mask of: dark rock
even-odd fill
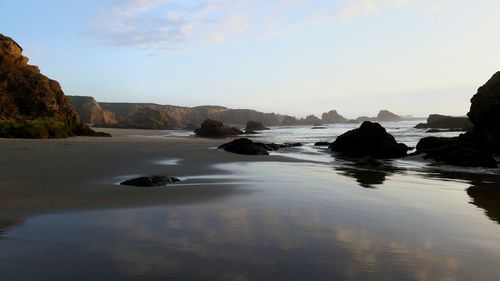
[[[247,122],[245,130],[248,131],[256,131],[265,130],[269,130],[269,128],[265,127],[262,123],[250,120],[250,121]]]
[[[245,138],[239,138],[218,147],[219,149],[223,149],[226,151],[239,154],[248,155],[269,155],[268,150],[264,144],[255,143],[249,139]]]
[[[244,134],[244,132],[243,132],[237,128],[232,128],[224,126],[222,122],[214,120],[208,119],[201,124],[201,127],[195,130],[195,134],[201,137],[213,137],[217,138],[219,137],[234,136]]]
[[[245,130],[245,134],[248,135],[260,134],[258,132],[251,130]]]
[[[317,142],[313,145],[316,146],[329,146],[333,143],[329,142]]]
[[[470,110],[468,116],[474,125],[474,134],[483,141],[483,150],[493,153],[500,153],[500,72],[496,72],[488,82],[480,87],[475,95],[472,97]]]
[[[165,186],[180,181],[180,179],[174,177],[170,177],[162,175],[156,175],[152,176],[148,176],[131,179],[120,183],[120,185],[134,186],[145,187],[150,187]]]
[[[324,126],[315,126],[310,129],[326,129],[326,127]]]
[[[421,123],[416,125],[415,128],[420,129],[446,129],[460,131],[471,131],[473,126],[469,119],[466,117],[460,117],[448,116],[436,114],[432,114],[428,116],[427,123]]]
[[[460,136],[453,138],[427,137],[420,140],[416,148],[417,149],[416,154],[424,153],[426,154],[425,158],[429,158],[446,164],[465,167],[481,167],[494,168],[498,166],[495,160],[492,156],[477,149],[475,147],[474,141],[471,141],[470,134],[464,134]]]
[[[377,159],[384,159],[397,158],[406,156],[409,149],[405,144],[397,143],[393,136],[387,133],[385,129],[380,124],[366,121],[358,128],[347,132],[337,138],[329,147],[332,151],[341,153],[343,155],[356,158],[365,157],[371,157]]]
[[[58,138],[84,134],[92,136],[97,135],[92,129],[82,123],[78,114],[68,100],[61,88],[59,83],[44,76],[36,66],[28,65],[28,58],[23,56],[21,47],[12,39],[0,34],[0,137],[27,138]]]

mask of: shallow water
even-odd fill
[[[184,177],[183,181],[168,187],[174,192],[190,189],[194,193],[210,193],[214,195],[179,204],[136,208],[124,208],[41,215],[24,218],[0,216],[0,280],[302,280],[498,280],[500,272],[500,178],[498,170],[436,167],[419,160],[410,159],[361,163],[336,158],[310,143],[321,140],[318,135],[340,133],[349,129],[349,125],[340,128],[332,127],[328,133],[315,131],[286,137],[293,130],[306,132],[306,128],[275,128],[260,137],[275,142],[303,141],[307,143],[304,147],[285,149],[278,154],[310,161],[297,163],[279,162],[251,162],[218,165],[219,174]],[[417,143],[413,136],[423,133],[414,133],[410,125],[395,124],[386,126],[408,144]],[[165,159],[156,165],[183,165],[181,159]]]

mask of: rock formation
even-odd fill
[[[490,155],[481,151],[475,147],[475,144],[472,140],[468,139],[468,135],[462,134],[461,136],[453,138],[449,138],[429,137],[421,139],[417,145],[417,153],[425,153],[425,158],[429,158],[450,165],[468,167],[479,167],[496,168],[497,166],[495,159]]]
[[[111,112],[103,109],[100,105],[93,97],[85,96],[67,96],[69,100],[73,106],[80,116],[82,122],[96,126],[107,126],[118,123],[114,114]]]
[[[166,186],[174,183],[180,181],[180,179],[174,177],[170,177],[162,175],[153,175],[155,176],[150,176],[140,177],[124,181],[119,184],[122,185],[133,186],[144,187],[157,187]]]
[[[322,123],[327,124],[342,123],[346,123],[348,120],[342,116],[343,115],[338,114],[336,110],[332,110],[330,111],[322,114],[322,115],[321,119]]]
[[[243,132],[237,128],[227,127],[221,122],[216,120],[207,119],[202,123],[200,128],[196,129],[194,132],[197,136],[204,137],[218,138],[221,137],[234,136],[243,134]]]
[[[285,143],[281,144],[271,143],[267,143],[253,142],[252,140],[245,138],[240,138],[224,144],[218,147],[219,149],[223,149],[226,151],[239,154],[250,155],[269,155],[268,151],[275,151],[283,148],[298,147],[303,145],[300,143]]]
[[[472,97],[470,110],[468,116],[473,124],[473,128],[471,132],[464,133],[457,137],[453,138],[425,138],[420,140],[417,146],[417,153],[425,153],[426,157],[434,159],[448,164],[469,167],[497,167],[498,165],[491,154],[500,154],[500,72],[497,72],[487,83],[479,88],[477,94]]]
[[[488,152],[496,153],[500,153],[500,72],[497,72],[482,86],[478,90],[476,94],[472,97],[470,110],[468,116],[474,125],[473,133],[481,142],[481,143]]]
[[[406,156],[409,149],[405,144],[397,143],[394,137],[388,133],[386,131],[380,124],[366,121],[357,129],[351,130],[338,137],[329,147],[333,152],[337,152],[344,156],[356,158],[369,157],[377,159],[386,159],[402,157]]]
[[[450,116],[435,114],[431,114],[427,119],[427,123],[421,123],[416,125],[415,128],[422,129],[440,129],[451,130],[468,131],[472,131],[473,125],[470,120],[466,117],[458,117]]]
[[[22,55],[22,48],[12,39],[0,34],[0,137],[43,138],[65,137],[77,135],[106,135],[95,132],[81,122],[78,114],[73,108],[64,94],[58,82],[50,79],[40,73],[37,66],[28,65],[28,58]]]
[[[247,122],[246,126],[245,131],[254,131],[269,130],[269,128],[265,127],[262,123],[250,120],[250,121]]]
[[[387,110],[380,110],[376,118],[377,121],[384,122],[399,121],[403,119],[403,118]]]
[[[245,138],[239,138],[218,147],[219,149],[223,149],[226,151],[239,154],[248,155],[269,155],[268,149],[262,144],[255,143],[249,139]]]

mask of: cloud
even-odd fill
[[[301,29],[310,25],[319,25],[328,22],[356,17],[379,12],[386,8],[413,3],[414,0],[279,0],[272,1],[260,0],[244,0],[238,1],[220,0],[122,0],[107,7],[92,18],[91,23],[92,34],[95,34],[100,41],[112,46],[120,46],[148,50],[194,49],[227,41],[234,38],[244,36],[259,38],[267,36],[274,36]]]

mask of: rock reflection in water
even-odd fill
[[[349,162],[343,161],[338,163],[336,161],[334,169],[339,172],[339,174],[355,179],[358,184],[362,187],[367,188],[376,188],[377,185],[382,185],[386,181],[387,177],[399,172],[399,173],[404,172],[404,169],[399,168],[392,166],[389,162],[381,161],[370,161],[364,162],[360,161],[354,162]]]
[[[485,210],[485,214],[492,220],[500,224],[500,183],[485,183],[483,184],[478,184],[474,185],[467,189],[467,193],[472,199],[471,203]]]
[[[18,226],[24,223],[24,220],[20,219],[4,219],[0,218],[0,239],[5,238],[5,234],[6,234],[8,229],[13,227]]]

